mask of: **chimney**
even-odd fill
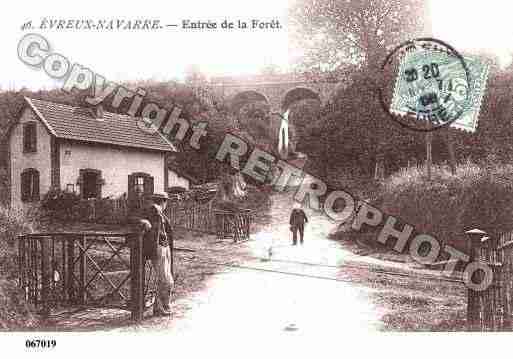
[[[104,113],[103,106],[101,104],[94,106],[91,110],[92,117],[98,120],[103,120],[104,118]]]

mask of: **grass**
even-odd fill
[[[16,245],[15,239],[18,234],[31,231],[34,225],[34,218],[31,213],[0,206],[0,330],[10,330],[34,327],[38,321],[31,308],[24,302],[23,295],[18,287],[17,282]]]
[[[443,281],[425,280],[421,278],[384,276],[377,274],[370,274],[362,281],[372,288],[368,298],[383,312],[381,330],[386,331],[466,331],[466,298],[464,285],[458,283]]]
[[[425,166],[402,169],[382,182],[372,203],[386,215],[392,215],[398,218],[401,224],[408,223],[414,227],[417,233],[427,233],[433,235],[444,243],[452,245],[466,252],[464,231],[473,228],[481,228],[494,237],[513,230],[513,165],[490,162],[479,165],[469,162],[458,165],[454,175],[447,166],[433,166],[431,179],[427,179]],[[460,284],[444,282],[434,283],[430,281],[422,282],[412,279],[377,277],[367,279],[369,284],[374,290],[369,296],[377,306],[383,308],[385,312],[382,317],[382,329],[388,331],[466,331],[466,296],[464,286]],[[358,232],[340,233],[341,238],[351,238],[357,240],[345,243],[346,247],[354,252],[359,250],[373,257],[391,260],[386,254],[396,256],[399,262],[403,259],[388,246],[381,245],[376,240],[377,233],[371,230],[364,233]],[[442,254],[437,260],[445,259]]]

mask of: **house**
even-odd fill
[[[27,204],[39,201],[46,192],[52,188],[56,188],[77,193],[84,199],[110,197],[114,198],[125,194],[129,197],[166,190],[170,187],[182,187],[189,188],[191,177],[185,178],[176,167],[171,168],[167,166],[168,159],[176,150],[172,143],[159,133],[148,133],[139,129],[134,117],[106,112],[100,107],[93,108],[72,106],[34,99],[25,98],[25,105],[17,121],[8,130],[8,171],[10,182],[10,206],[22,207]]]

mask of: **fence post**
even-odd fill
[[[66,236],[67,256],[67,264],[66,277],[67,275],[66,286],[67,298],[69,302],[73,302],[75,300],[74,289],[74,262],[75,258],[74,254],[75,244],[75,240],[74,236]]]
[[[468,287],[467,292],[467,324],[468,330],[472,331],[476,331],[480,330],[480,307],[479,303],[481,292],[478,292]],[[473,262],[480,259],[479,251],[481,243],[481,239],[485,233],[484,231],[478,229],[474,229],[466,232],[468,236],[468,241],[469,263]],[[472,282],[472,277],[468,279]]]
[[[80,264],[80,280],[79,299],[79,303],[83,305],[86,301],[86,283],[87,263],[86,254],[87,242],[86,235],[82,235],[80,242],[80,246],[81,245],[79,262]]]
[[[144,311],[144,270],[143,247],[143,243],[144,231],[140,225],[139,225],[136,232],[132,233],[128,236],[130,244],[130,255],[131,277],[131,295],[130,299],[131,303],[131,319],[135,321],[140,321],[143,319]]]
[[[512,274],[512,258],[511,247],[507,246],[502,249],[503,270],[502,275],[503,277],[502,282],[503,288],[501,288],[502,300],[504,304],[504,309],[503,330],[512,330],[512,313],[511,298],[512,286],[511,282]]]
[[[50,247],[50,237],[40,237],[41,249],[41,258],[42,280],[42,290],[41,294],[42,308],[42,314],[44,317],[48,317],[51,311],[50,306],[51,308],[51,270]]]
[[[18,251],[18,255],[19,281],[19,285],[25,292],[25,270],[26,266],[25,259],[25,239],[22,235],[17,237]]]

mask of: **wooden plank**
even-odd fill
[[[467,326],[468,330],[473,331],[479,330],[480,325],[479,320],[480,317],[479,312],[479,303],[480,299],[479,297],[479,293],[468,287],[467,292]],[[475,248],[474,241],[470,240],[469,243],[469,250],[470,262],[475,261],[478,256],[478,248]]]
[[[32,273],[34,281],[33,284],[33,293],[34,303],[36,306],[39,305],[39,295],[38,293],[39,289],[38,270],[37,249],[37,241],[34,239],[31,240],[32,250]]]
[[[55,241],[53,237],[51,239],[51,259],[50,263],[51,269],[51,287],[52,293],[55,293],[56,287],[56,283],[54,280],[54,271],[56,270],[56,266],[57,262],[55,258]]]
[[[37,232],[29,234],[23,234],[19,236],[22,238],[34,238],[45,237],[64,236],[66,240],[71,240],[70,236],[76,236],[83,237],[81,236],[96,237],[100,237],[104,236],[111,237],[125,237],[134,232],[133,231],[121,232],[91,231],[53,231],[48,232]]]
[[[130,253],[131,277],[130,287],[131,291],[130,301],[131,303],[131,319],[135,321],[140,321],[143,319],[144,309],[144,276],[143,247],[143,239],[144,233],[142,230],[138,233],[130,235],[129,240],[131,247]]]
[[[33,302],[33,260],[32,247],[32,243],[31,239],[28,237],[24,239],[26,239],[27,259],[27,278],[28,290],[27,288],[29,302]]]
[[[512,286],[513,263],[511,249],[511,247],[509,247],[503,251],[503,255],[505,263],[505,266],[503,274],[504,287],[502,292],[503,296],[503,308],[504,312],[503,317],[503,322],[502,329],[507,330],[511,330],[513,322],[512,317],[513,306],[511,301],[512,297],[513,285]]]
[[[18,237],[17,241],[18,247],[18,263],[19,283],[19,287],[25,290],[25,276],[24,276],[26,264],[25,263],[25,239]]]
[[[87,242],[87,237],[84,235],[82,235],[79,240],[81,248],[79,248],[79,274],[80,278],[79,289],[79,293],[78,300],[79,304],[85,304],[86,300],[86,284],[87,262],[86,258]]]
[[[51,248],[51,237],[44,237],[40,238],[41,252],[41,268],[42,286],[41,291],[42,313],[43,317],[49,317],[51,310]]]
[[[67,263],[67,254],[66,241],[62,240],[61,241],[61,252],[62,258],[61,269],[61,273],[62,289],[63,297],[66,298],[67,290],[68,286]]]
[[[76,300],[75,295],[74,284],[75,254],[74,256],[75,248],[75,237],[71,236],[71,237],[67,239],[66,244],[67,242],[67,268],[66,275],[67,281],[66,279],[67,287],[66,285],[67,298],[70,304]]]

